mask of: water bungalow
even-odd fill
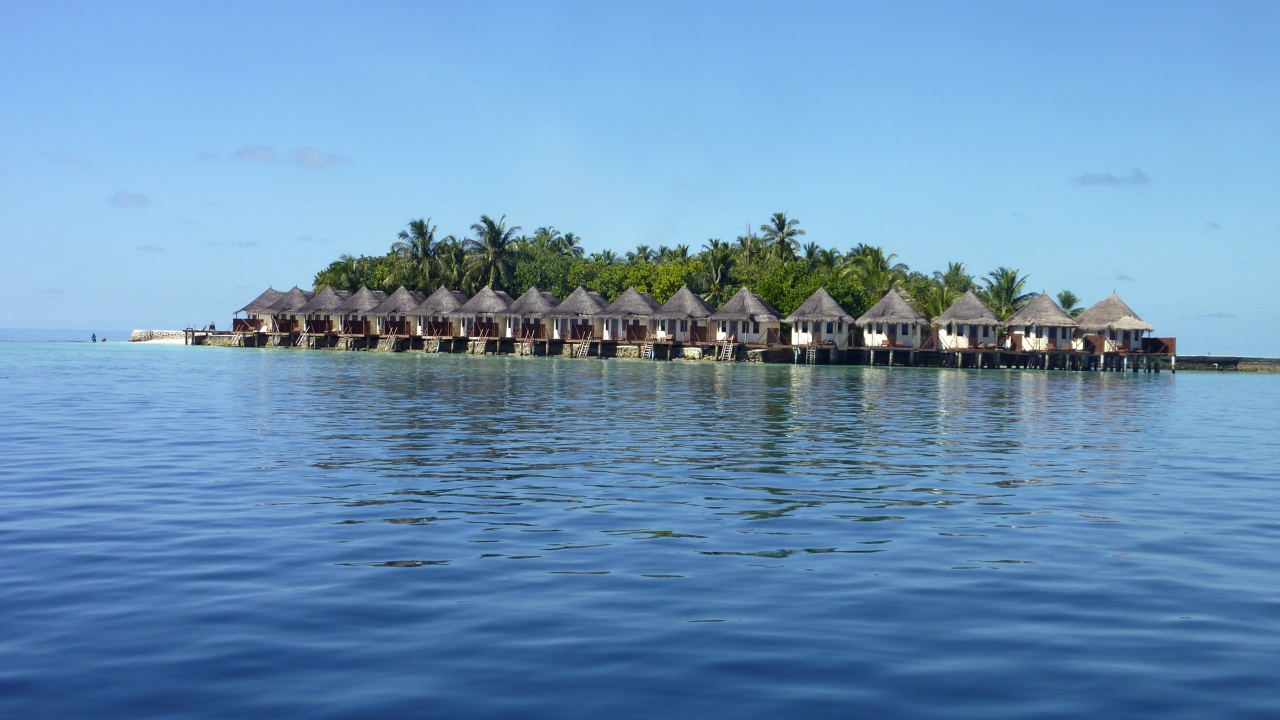
[[[603,337],[603,321],[598,316],[609,304],[602,296],[579,286],[556,307],[546,312],[544,316],[553,322],[553,339],[589,342]]]
[[[449,314],[452,318],[459,319],[459,336],[485,341],[499,339],[502,335],[502,329],[497,320],[505,315],[507,308],[515,301],[506,292],[494,289],[487,285],[465,303]]]
[[[294,286],[291,290],[285,293],[274,303],[269,308],[271,315],[269,332],[273,337],[273,342],[279,343],[290,339],[293,335],[302,333],[302,322],[297,311],[313,298],[313,294]]]
[[[232,329],[233,333],[247,334],[265,332],[269,324],[272,313],[270,308],[285,294],[270,287],[256,298],[233,314]],[[233,317],[241,313],[246,313],[244,318]]]
[[[373,321],[372,334],[383,338],[400,339],[421,336],[415,311],[425,300],[425,296],[401,286],[380,303],[369,311],[368,315]]]
[[[619,295],[617,299],[596,315],[603,323],[603,338],[607,341],[634,343],[644,343],[653,339],[653,314],[659,310],[660,306],[651,295],[631,287]]]
[[[656,337],[660,341],[672,341],[684,343],[709,343],[709,318],[716,310],[686,286],[682,286],[670,299],[650,316],[657,321]]]
[[[1073,336],[1078,324],[1046,293],[1042,293],[1004,321],[1009,337],[1009,348],[1014,351],[1051,352],[1063,352],[1084,348],[1081,342],[1078,347],[1073,341]]]
[[[830,294],[825,288],[820,288],[783,321],[791,325],[791,344],[797,346],[824,345],[834,345],[838,347],[847,347],[851,345],[850,336],[854,319]]]
[[[996,349],[999,343],[998,332],[1000,324],[998,317],[972,291],[968,291],[951,304],[949,308],[936,318],[935,323],[938,327],[938,350]]]
[[[546,313],[559,305],[559,301],[554,295],[539,290],[535,287],[531,287],[507,308],[506,337],[528,340],[547,340],[550,334],[544,320]]]
[[[1084,311],[1075,321],[1082,332],[1085,348],[1096,353],[1117,352],[1121,353],[1138,352],[1143,350],[1143,333],[1153,332],[1154,328],[1143,320],[1113,292],[1110,296]]]
[[[386,299],[385,293],[362,286],[334,309],[335,313],[339,315],[341,324],[339,334],[347,339],[347,346],[351,346],[351,339],[357,338],[362,342],[373,335],[373,324],[368,314]]]
[[[327,337],[331,335],[336,335],[339,329],[337,321],[339,316],[336,311],[343,301],[351,295],[346,291],[336,291],[331,288],[325,287],[309,301],[297,309],[297,314],[303,318],[302,336],[307,337]]]
[[[891,289],[885,296],[854,322],[862,329],[863,337],[862,346],[869,348],[905,348],[918,349],[925,346],[925,330],[929,324],[927,318],[917,310],[895,289]]]
[[[455,337],[454,325],[451,319],[451,313],[463,306],[469,299],[466,295],[459,291],[440,286],[413,310],[412,314],[418,318],[424,336],[435,339]]]
[[[754,345],[783,344],[781,329],[782,315],[780,311],[744,286],[723,306],[708,318],[718,323],[716,341]]]

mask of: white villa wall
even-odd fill
[[[1022,350],[1040,352],[1048,350],[1050,342],[1056,342],[1056,350],[1073,349],[1083,349],[1083,340],[1072,337],[1073,329],[1068,327],[1030,327],[1014,326],[1009,333],[1011,337],[1022,337]],[[1069,339],[1069,343],[1063,341]]]
[[[865,347],[887,347],[889,336],[889,324],[883,323],[866,323],[863,327],[863,341]],[[919,324],[897,324],[897,330],[896,347],[903,347],[914,348],[919,346],[922,334]]]
[[[728,321],[718,321],[716,337],[718,341],[728,340],[731,335],[735,338],[735,342],[753,344],[761,343],[770,329],[780,330],[780,322]]]
[[[798,321],[792,324],[791,335],[793,345],[807,345],[816,342],[834,342],[842,347],[847,341],[848,332],[850,327],[841,321],[831,322]]]
[[[571,325],[581,323],[583,319],[556,318],[551,321],[552,339],[563,339],[568,340],[569,333],[568,329]],[[598,339],[602,338],[604,334],[603,320],[592,318],[587,318],[593,330],[593,338]]]
[[[656,340],[670,340],[678,342],[690,342],[692,335],[691,331],[696,328],[709,328],[714,326],[713,321],[689,319],[656,320],[654,331]],[[710,337],[709,332],[703,336]]]
[[[940,344],[942,349],[969,349],[971,345],[968,334],[972,324],[946,324],[939,329]],[[993,325],[977,325],[977,341],[979,344],[996,345],[998,336],[998,328]]]

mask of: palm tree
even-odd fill
[[[820,250],[817,261],[817,266],[829,270],[833,270],[838,267],[843,259],[843,255],[839,250],[832,248]]]
[[[398,233],[398,240],[391,245],[391,252],[393,259],[392,273],[388,276],[388,283],[391,287],[402,285],[415,290],[427,290],[431,282],[436,242],[435,235],[437,228],[429,218],[410,221],[405,229]]]
[[[997,316],[1002,320],[1006,319],[1035,296],[1023,292],[1028,276],[1019,276],[1017,269],[1001,267],[989,273],[983,280],[985,286],[980,292],[981,297]]]
[[[934,281],[916,300],[917,309],[932,322],[949,308],[959,298],[962,293],[944,283]]]
[[[584,256],[584,250],[581,244],[581,238],[570,232],[559,237],[555,243],[555,247],[560,254],[567,257],[580,258]]]
[[[637,246],[636,250],[632,252],[628,252],[626,256],[627,263],[638,264],[647,264],[652,263],[655,257],[654,251],[647,245],[643,244]]]
[[[606,250],[601,252],[595,253],[589,257],[592,261],[606,265],[615,265],[618,261],[618,256],[614,251]]]
[[[734,256],[732,248],[718,239],[710,239],[703,247],[700,257],[701,267],[695,278],[702,297],[714,306],[720,306],[725,301],[730,282],[730,275],[734,261]]]
[[[751,227],[748,223],[746,234],[739,236],[735,242],[736,251],[743,262],[749,262],[763,254],[764,246],[762,239],[757,235],[751,232]]]
[[[806,269],[811,271],[818,267],[822,250],[820,246],[815,242],[809,242],[804,245],[802,249],[803,255],[803,259]]]
[[[965,264],[961,262],[949,262],[946,272],[933,272],[934,280],[956,291],[960,294],[975,289],[976,285],[972,276],[967,273]]]
[[[686,244],[678,244],[675,248],[671,249],[669,256],[669,260],[675,262],[684,262],[688,261],[690,247]]]
[[[670,261],[671,248],[665,245],[660,245],[657,250],[654,262],[658,264],[664,263]]]
[[[447,236],[437,244],[435,257],[438,274],[441,283],[450,289],[467,292],[471,290],[473,274],[468,264],[467,247],[465,242],[453,236]]]
[[[359,289],[358,264],[357,258],[349,254],[344,254],[314,277],[314,290],[318,292],[326,287],[336,290],[344,290],[353,292]]]
[[[500,289],[511,268],[511,245],[516,232],[520,229],[518,226],[507,228],[504,215],[496,222],[487,215],[482,215],[480,221],[470,226],[476,237],[468,242],[468,248],[473,266],[478,272],[478,279],[493,287],[495,290]]]
[[[761,230],[762,237],[766,247],[774,257],[784,261],[796,259],[797,238],[804,235],[805,231],[799,228],[799,219],[788,219],[784,211],[774,214]]]
[[[557,244],[562,234],[552,226],[544,226],[536,229],[534,236],[534,243],[538,248],[552,250],[556,249]]]
[[[845,275],[862,286],[870,295],[877,298],[900,286],[908,270],[905,264],[892,262],[897,258],[896,254],[886,254],[881,247],[859,244],[846,258],[847,262],[844,269]]]
[[[1062,290],[1056,297],[1063,310],[1074,319],[1084,312],[1084,308],[1079,306],[1079,298],[1075,294],[1068,290]]]

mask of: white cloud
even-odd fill
[[[1113,187],[1126,186],[1134,187],[1147,184],[1151,179],[1139,168],[1134,167],[1127,175],[1119,175],[1109,172],[1090,172],[1082,173],[1073,178],[1073,183],[1079,186],[1109,186]]]
[[[233,156],[238,161],[266,164],[270,164],[276,162],[278,158],[278,154],[276,150],[270,146],[258,144],[248,144],[241,147]]]
[[[108,202],[118,207],[127,208],[141,208],[149,205],[150,201],[146,196],[122,190],[118,190],[112,195],[106,198]]]
[[[338,155],[326,153],[311,147],[304,147],[295,150],[291,157],[291,161],[294,165],[308,169],[321,170],[334,165],[343,165],[350,164],[346,158]]]
[[[1115,280],[1123,282],[1132,282],[1137,281],[1137,278],[1131,276],[1123,272],[1117,274]]]

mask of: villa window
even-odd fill
[[[683,331],[687,330],[687,325],[688,321],[686,320],[681,320],[680,323],[680,327],[681,331]]]
[[[884,334],[885,330],[883,323],[876,323],[876,334]]]
[[[989,326],[983,326],[982,331],[982,336],[984,339],[989,337]]]
[[[827,321],[825,331],[827,334],[831,334],[833,332],[832,323]]]
[[[910,329],[908,324],[904,323],[901,326],[900,334],[910,336]]]

